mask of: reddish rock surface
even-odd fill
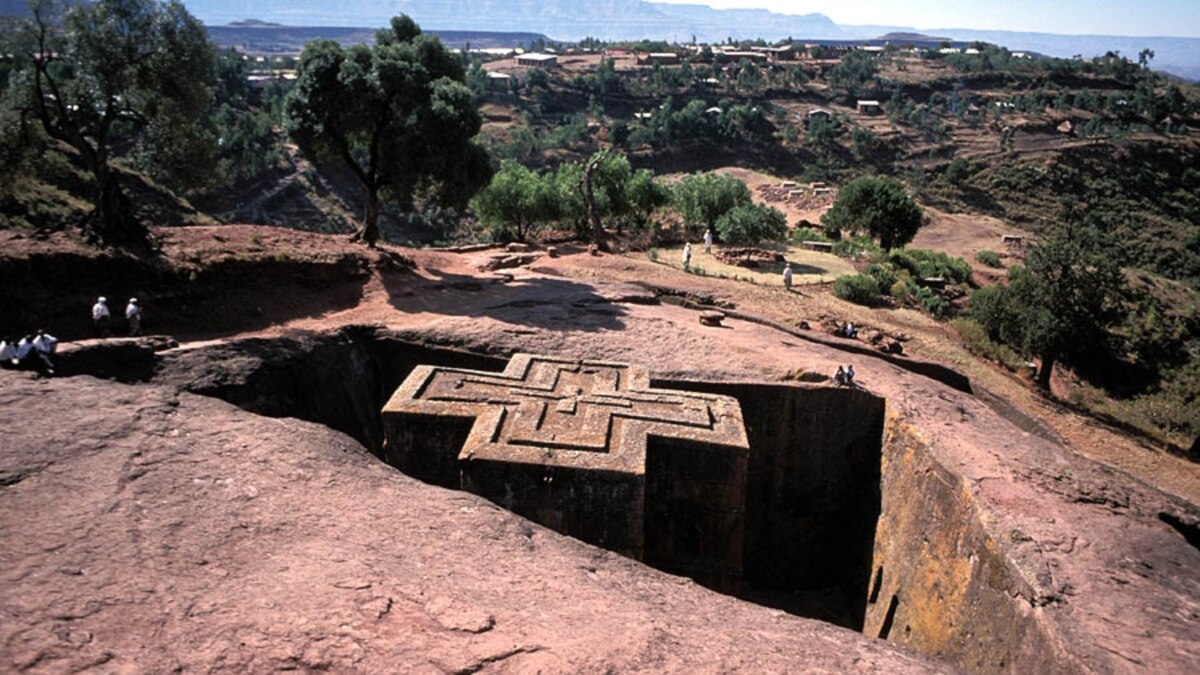
[[[278,669],[413,673],[536,672],[933,672],[946,668],[852,632],[740,602],[530,524],[477,497],[423,485],[384,466],[348,437],[309,423],[251,415],[222,402],[157,386],[117,384],[85,377],[49,381],[0,372],[0,425],[7,431],[0,456],[0,671],[53,672],[258,672]]]
[[[887,402],[876,563],[865,630],[976,672],[1192,672],[1200,658],[1200,490],[1197,468],[992,378],[1000,396],[974,379],[986,370],[961,360],[918,321],[889,328],[916,335],[900,358],[780,325],[779,320],[852,320],[863,327],[908,317],[839,305],[808,289],[808,295],[690,276],[629,257],[565,253],[506,275],[481,275],[476,266],[488,253],[412,252],[412,271],[388,257],[356,258],[349,277],[336,261],[277,265],[263,246],[242,277],[262,282],[228,298],[220,284],[162,298],[149,324],[176,334],[182,345],[158,353],[127,344],[120,359],[84,350],[76,371],[151,380],[171,387],[124,386],[82,378],[47,383],[0,373],[0,570],[0,671],[27,665],[54,672],[100,663],[104,671],[185,669],[254,670],[288,666],[370,670],[656,671],[663,670],[832,671],[928,667],[859,636],[740,603],[527,524],[477,499],[421,486],[381,466],[346,438],[305,422],[261,418],[209,399],[171,393],[178,388],[220,396],[259,413],[317,420],[352,433],[402,378],[371,344],[396,339],[504,358],[516,352],[638,362],[659,379],[768,382],[813,381],[852,361],[862,387]],[[724,328],[703,327],[692,308],[655,303],[661,291],[731,306]],[[913,369],[923,360],[972,368],[971,393]],[[254,244],[258,229],[239,226],[174,232],[169,243],[237,237]],[[87,317],[78,279],[105,278],[109,263],[84,260],[67,274]],[[342,255],[346,245],[291,233],[306,248]],[[212,305],[219,324],[198,328],[194,308]],[[777,322],[747,320],[762,311]],[[245,316],[261,297],[263,313]],[[325,292],[326,277],[344,281]]]

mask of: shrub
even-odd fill
[[[833,252],[838,255],[852,257],[862,254],[870,254],[881,250],[877,244],[870,237],[858,236],[848,238],[842,238],[835,241],[833,248]]]
[[[998,363],[1010,370],[1015,371],[1022,366],[1023,360],[1014,350],[1007,346],[996,342],[991,339],[984,328],[978,321],[968,318],[960,318],[952,322],[967,349],[978,356]]]
[[[863,272],[868,276],[874,278],[879,289],[890,289],[897,281],[896,271],[891,265],[874,263],[867,266]]]
[[[793,233],[792,238],[795,243],[802,243],[808,241],[813,241],[828,242],[832,240],[822,232],[806,227],[798,227]]]
[[[841,277],[835,281],[833,288],[835,295],[843,300],[862,305],[873,305],[878,303],[880,299],[880,291],[878,283],[874,277],[864,274],[855,274]]]
[[[949,303],[935,293],[930,288],[917,286],[913,294],[915,298],[930,314],[936,318],[943,318],[947,313],[950,307]]]
[[[938,277],[946,279],[950,283],[964,284],[969,278],[971,273],[970,263],[961,258],[953,257],[941,252],[937,252],[920,249],[901,249],[893,251],[890,256],[890,261],[899,268],[906,269],[915,277],[924,278]]]
[[[996,268],[998,269],[1004,267],[1000,257],[1000,254],[994,251],[986,250],[981,250],[976,255],[976,260],[989,267]]]

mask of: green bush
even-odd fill
[[[842,276],[834,282],[833,288],[835,295],[844,300],[857,304],[870,306],[878,303],[880,299],[880,291],[878,283],[874,277],[864,274]]]
[[[976,255],[976,260],[989,267],[1000,269],[1003,265],[1000,254],[994,251],[986,250],[981,250]]]
[[[890,265],[886,264],[872,263],[865,268],[864,274],[874,278],[879,289],[890,289],[897,281],[897,277],[895,269]]]
[[[952,322],[967,349],[978,356],[998,363],[1010,370],[1015,371],[1022,366],[1023,360],[1014,350],[1007,346],[996,342],[991,339],[984,328],[978,321],[968,318],[960,318]]]
[[[927,287],[916,286],[913,294],[915,298],[930,314],[936,318],[943,318],[948,312],[951,306],[946,301]]]
[[[950,256],[944,253],[919,249],[899,249],[891,252],[890,260],[896,267],[907,270],[914,276],[920,278],[929,278],[938,277],[946,279],[950,283],[963,284],[969,279],[971,272],[970,264],[964,259]]]
[[[822,232],[808,227],[797,227],[792,234],[792,240],[796,243],[802,243],[808,241],[828,242],[832,240]]]
[[[880,251],[880,248],[871,238],[863,236],[857,236],[849,238],[842,238],[835,241],[832,252],[840,256],[853,257],[863,254],[871,254]]]

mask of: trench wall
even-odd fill
[[[1026,598],[1033,595],[1006,561],[1002,546],[984,526],[971,493],[963,480],[938,463],[922,440],[905,421],[889,413],[883,445],[882,486],[882,512],[878,522],[863,632],[944,660],[967,671],[979,673],[1078,673],[1082,668],[1055,639],[1043,608],[1034,607]]]
[[[1067,647],[1055,641],[1052,621],[1026,599],[1033,595],[1005,559],[1004,544],[988,531],[972,495],[960,477],[940,464],[913,428],[878,398],[862,391],[816,387],[659,380],[653,386],[731,395],[741,403],[752,450],[748,467],[743,572],[747,584],[797,594],[809,589],[833,589],[846,604],[850,618],[842,623],[979,673],[1032,672],[1077,672],[1081,669]],[[300,417],[339,429],[380,453],[383,439],[379,409],[415,365],[426,364],[501,371],[506,359],[410,343],[378,329],[355,327],[329,334],[271,340],[249,340],[188,352],[170,352],[160,358],[154,380],[223,399],[259,414]]]

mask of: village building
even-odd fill
[[[714,53],[715,60],[721,61],[738,62],[742,60],[747,60],[754,63],[762,63],[767,61],[768,57],[765,53],[753,51],[726,51]]]
[[[810,125],[815,119],[822,119],[826,121],[832,121],[833,117],[833,113],[827,109],[821,108],[815,108],[804,114],[804,120],[805,126]]]
[[[859,114],[868,115],[874,115],[882,113],[882,107],[879,101],[875,100],[859,100],[857,103],[856,109]]]
[[[510,87],[513,76],[507,73],[490,71],[487,75],[490,88],[494,90],[505,90]]]
[[[636,62],[640,65],[679,65],[682,61],[678,54],[671,52],[659,52],[655,53],[638,54]]]
[[[799,56],[797,49],[794,45],[786,45],[782,46],[765,48],[765,52],[770,62],[774,63],[785,62],[790,62],[798,60]]]
[[[549,69],[558,67],[558,58],[555,54],[537,53],[520,54],[516,58],[516,65],[522,67],[536,67],[545,69]]]

